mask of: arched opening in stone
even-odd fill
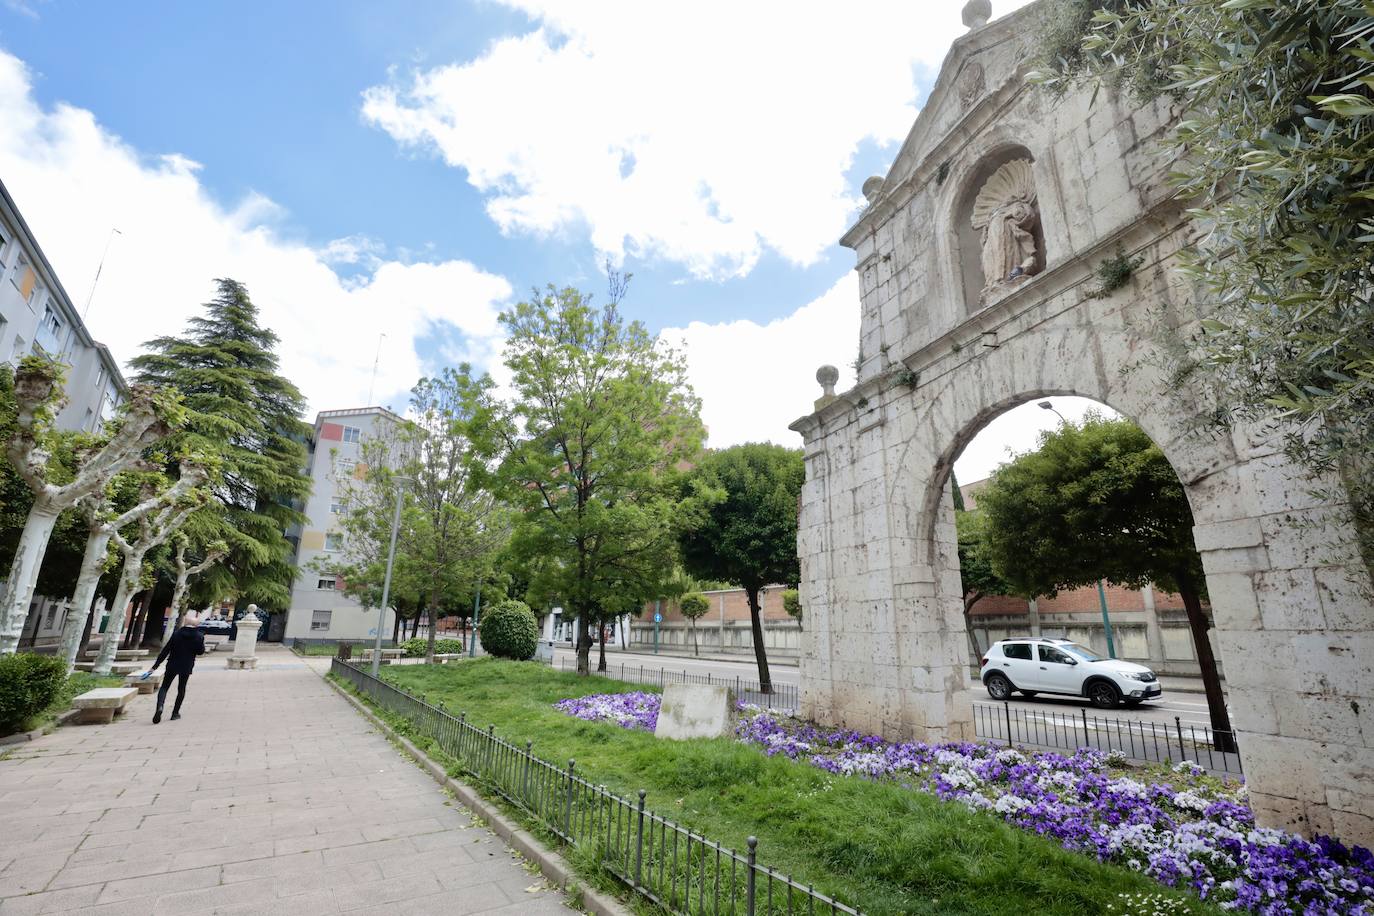
[[[1039,198],[1032,173],[1034,160],[1029,150],[1022,146],[1009,145],[987,156],[968,175],[954,210],[959,275],[961,279],[966,313],[973,314],[1000,298],[1016,286],[1043,271],[1046,263],[1044,234],[1040,216]]]
[[[1130,715],[1163,725],[1178,716],[1182,725],[1226,732],[1212,737],[1217,750],[1234,750],[1211,627],[1205,575],[1192,540],[1191,498],[1162,447],[1142,431],[1133,434],[1139,447],[1156,449],[1153,467],[1177,480],[1177,500],[1143,503],[1139,483],[1116,491],[1093,487],[1103,501],[1099,519],[1132,522],[1131,506],[1139,507],[1140,533],[1113,526],[1123,544],[1139,544],[1140,557],[1158,555],[1158,521],[1174,518],[1173,532],[1190,564],[1136,581],[1120,579],[1129,569],[1149,565],[1132,554],[1091,582],[1066,564],[1063,583],[1047,592],[1032,593],[1000,575],[986,533],[994,518],[979,504],[980,496],[996,486],[995,478],[1016,456],[1040,451],[1047,436],[1085,428],[1139,430],[1132,421],[1098,400],[1043,391],[1000,403],[983,412],[958,435],[936,480],[940,508],[932,514],[932,561],[938,583],[959,583],[959,594],[941,596],[948,605],[956,604],[965,624],[970,672],[995,699],[1010,685],[1010,702],[1064,708],[1094,704],[1091,670],[1118,667],[1113,660],[1141,666],[1171,684],[1157,699],[1151,696],[1158,686],[1113,678],[1114,707],[1131,707]],[[1037,656],[1064,653],[1036,640],[1065,639],[1102,660],[1055,669]],[[1016,674],[980,664],[995,643],[1023,638],[1033,642],[1013,647],[1032,656],[1025,663],[1010,659],[1002,667],[1021,665]],[[1092,472],[1102,481],[1106,465],[1084,467],[1083,480]],[[1097,540],[1086,542],[1078,555],[1090,558]],[[1027,538],[1045,534],[1028,524]],[[1047,500],[1046,517],[1058,509]],[[1066,541],[1080,532],[1065,528]],[[1173,516],[1156,505],[1173,505]],[[1021,684],[1020,678],[1042,678]]]

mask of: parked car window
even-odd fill
[[[1097,654],[1088,648],[1076,643],[1062,644],[1059,648],[1082,661],[1091,662],[1102,660],[1103,657]]]
[[[1010,643],[1003,646],[1003,653],[1005,657],[1016,659],[1027,660],[1031,660],[1031,646],[1027,644]]]
[[[1054,647],[1041,645],[1039,647],[1039,656],[1041,661],[1050,663],[1067,665],[1075,663],[1072,657],[1066,652]]]

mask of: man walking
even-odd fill
[[[171,719],[176,720],[180,718],[180,710],[185,696],[187,682],[193,670],[196,657],[205,653],[204,635],[198,630],[199,618],[189,613],[184,620],[183,626],[176,630],[164,645],[150,671],[156,670],[166,659],[167,665],[163,681],[158,692],[153,724],[158,724],[161,720],[166,696],[173,677],[177,679],[177,693]]]

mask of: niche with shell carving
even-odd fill
[[[1046,261],[1044,239],[1032,157],[1024,147],[1011,147],[985,159],[974,171],[965,185],[956,211],[958,250],[966,312],[972,314],[991,304],[1044,270]]]

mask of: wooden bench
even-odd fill
[[[140,694],[150,694],[154,692],[160,687],[163,677],[163,672],[154,672],[145,679],[141,677],[141,672],[137,672],[126,675],[124,686],[136,688]]]
[[[122,676],[145,670],[146,665],[131,661],[116,661],[111,664],[111,674],[115,676]],[[84,671],[93,671],[96,661],[84,661],[76,663],[75,668]]]
[[[131,687],[114,687],[110,688],[99,688],[88,691],[74,698],[72,702],[74,708],[78,710],[77,723],[84,724],[111,723],[116,715],[122,714],[131,699],[138,694],[138,690]]]

